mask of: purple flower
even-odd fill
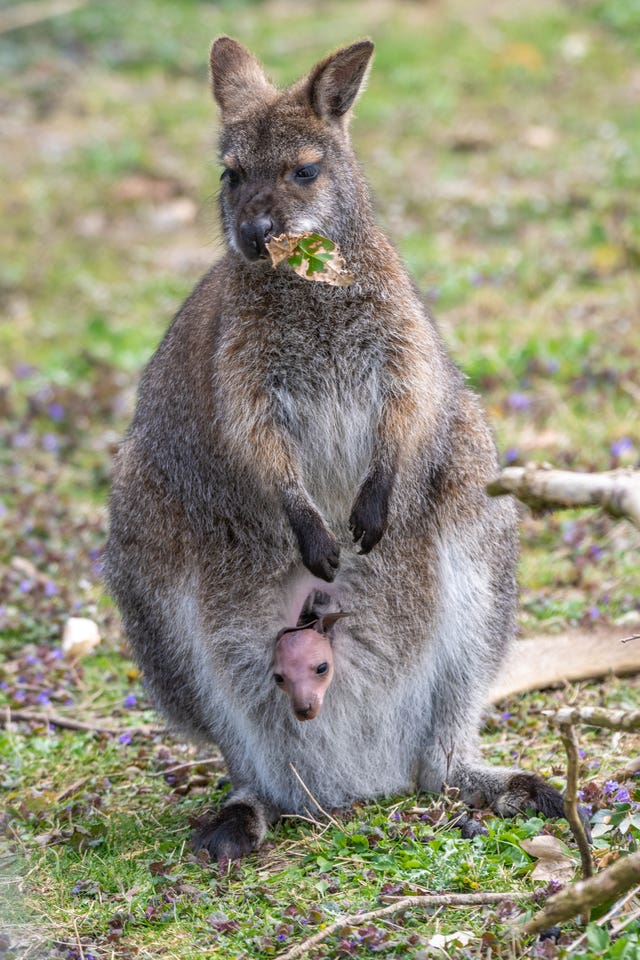
[[[584,759],[587,755],[586,750],[582,748],[578,748],[578,754],[580,758],[580,759]]]
[[[25,656],[25,662],[30,665],[34,665],[34,664],[38,663],[38,658],[34,655],[30,654]]]
[[[592,620],[598,619],[600,616],[600,612],[597,606],[592,606],[587,610],[588,617]]]
[[[618,789],[614,796],[614,800],[618,802],[630,802],[631,798],[629,792],[626,788],[622,787]]]
[[[13,435],[12,439],[12,443],[14,447],[19,448],[27,448],[32,446],[32,439],[30,435],[24,432],[18,432]]]
[[[48,452],[56,452],[59,448],[59,443],[58,439],[56,435],[52,433],[45,433],[43,436],[41,441],[43,449]]]
[[[276,939],[279,941],[283,941],[286,939],[286,935],[283,933],[281,933],[277,935]]]
[[[56,585],[51,581],[47,581],[44,588],[44,592],[46,597],[50,597],[54,596],[58,593],[58,589]]]
[[[124,700],[123,704],[125,708],[131,708],[137,706],[137,698],[135,694],[131,693],[126,696]]]
[[[14,376],[18,379],[25,379],[32,375],[35,372],[36,368],[30,364],[22,362],[17,364],[14,368]]]
[[[593,560],[598,560],[602,557],[603,553],[603,549],[598,545],[592,544],[588,549],[588,554]]]
[[[48,411],[49,417],[56,422],[63,420],[65,415],[63,406],[58,402],[53,402],[49,404]]]
[[[611,795],[615,793],[619,788],[619,783],[614,780],[607,780],[604,785],[604,790],[606,795]]]
[[[505,460],[507,464],[515,463],[519,458],[519,451],[517,447],[509,447],[505,452]]]
[[[39,704],[46,706],[50,705],[51,701],[49,696],[47,692],[43,691],[43,692],[39,693],[36,699]]]
[[[51,653],[52,659],[59,660],[63,658],[63,653],[61,649],[62,648],[56,647],[52,649]]]
[[[17,701],[24,701],[26,694],[25,690],[19,689],[12,693],[12,698]]]
[[[132,743],[132,734],[128,731],[126,731],[120,735],[118,739],[119,743],[126,745]]]
[[[514,410],[524,410],[529,409],[531,402],[530,397],[521,392],[516,391],[511,393],[507,399],[507,403],[508,407]]]
[[[31,591],[33,587],[33,583],[31,580],[24,578],[19,584],[18,588],[21,593],[27,593]]]
[[[619,457],[626,453],[633,451],[634,447],[633,441],[628,437],[623,437],[611,444],[610,450],[612,457]]]
[[[506,711],[501,714],[501,719],[506,722],[507,721],[511,718],[512,714],[510,712]]]

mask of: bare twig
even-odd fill
[[[195,767],[200,766],[211,766],[218,769],[226,769],[223,757],[221,756],[197,760],[181,763],[172,767],[159,771],[150,774],[151,777],[161,777]]]
[[[314,934],[302,943],[295,946],[279,956],[277,960],[295,960],[307,953],[318,944],[345,926],[359,926],[419,907],[470,906],[480,906],[521,899],[531,899],[535,894],[530,893],[478,892],[476,893],[446,893],[404,897],[384,907],[364,913],[345,915]]]
[[[640,471],[620,470],[593,474],[547,469],[535,464],[530,464],[525,467],[506,467],[496,479],[487,485],[487,491],[494,496],[510,493],[534,509],[565,508],[580,506],[599,506],[614,517],[626,517],[640,528]]]
[[[520,928],[523,934],[535,934],[557,924],[568,920],[600,904],[605,903],[628,891],[630,887],[640,882],[640,852],[636,852],[622,858],[607,868],[591,878],[579,881],[568,886],[549,900],[543,909],[536,914]]]
[[[623,643],[627,643],[634,640],[640,639],[640,634],[634,634],[623,639],[619,642]]]
[[[562,723],[559,727],[560,734],[567,756],[567,781],[564,799],[565,814],[576,840],[580,854],[582,866],[582,874],[584,878],[592,877],[594,872],[593,863],[587,838],[578,810],[578,801],[577,790],[579,758],[575,731],[572,725]]]
[[[557,711],[541,711],[557,724],[584,724],[631,732],[640,730],[640,710],[610,710],[598,707],[564,707]]]
[[[327,812],[322,807],[311,793],[299,774],[296,769],[292,761],[289,766],[306,794],[315,806],[333,825],[339,829],[343,829],[338,821]]]

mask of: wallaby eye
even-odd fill
[[[273,675],[274,680],[276,684],[280,685],[284,683],[284,677],[281,675],[277,673]]]
[[[303,183],[307,183],[317,178],[320,172],[320,167],[316,164],[308,164],[298,168],[294,173],[293,177],[296,182]]]
[[[220,177],[221,181],[226,181],[232,187],[237,186],[240,182],[240,174],[238,170],[231,167],[227,167],[222,173]]]
[[[325,674],[328,670],[328,663],[326,662],[322,662],[316,669],[316,674],[320,675]]]

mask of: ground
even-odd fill
[[[367,35],[378,43],[375,65],[352,130],[384,223],[440,323],[446,341],[489,411],[505,464],[541,460],[579,470],[639,464],[640,285],[640,8],[636,0],[441,2],[184,2],[111,0],[10,31],[8,16],[28,4],[8,3],[0,11],[1,196],[0,277],[0,468],[0,705],[4,711],[54,712],[99,728],[91,732],[17,721],[0,731],[5,844],[2,856],[6,933],[0,934],[0,956],[40,958],[275,957],[342,913],[372,909],[397,892],[492,890],[549,893],[520,842],[543,831],[575,846],[566,825],[526,817],[509,823],[482,814],[489,835],[465,840],[450,822],[456,801],[413,796],[355,808],[331,824],[286,820],[258,854],[226,871],[193,856],[189,824],[227,789],[216,753],[173,740],[151,709],[100,577],[111,456],[132,411],[137,376],[181,300],[220,250],[215,201],[219,171],[206,65],[209,39],[226,31],[253,48],[281,84],[294,79],[333,47]],[[629,524],[586,512],[533,517],[523,511],[520,628],[525,635],[606,624],[615,638],[638,631],[639,534]],[[581,930],[568,924],[558,942],[514,940],[509,921],[532,904],[470,910],[413,910],[388,921],[341,929],[311,956],[563,956],[637,957],[640,949],[634,923],[610,946],[596,927],[572,950]],[[638,680],[611,679],[518,698],[489,710],[483,742],[490,761],[530,765],[563,786],[563,750],[541,710],[564,702],[638,706]],[[618,774],[639,746],[635,737],[581,729],[581,786],[593,810],[599,865],[637,847],[639,788]],[[71,664],[60,653],[61,628],[71,614],[97,620],[103,641],[93,654]],[[432,937],[459,931],[471,935],[438,948]]]

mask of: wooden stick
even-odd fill
[[[567,756],[567,782],[564,797],[564,804],[565,814],[577,843],[581,858],[583,878],[593,877],[594,869],[589,844],[578,810],[578,801],[577,790],[579,758],[578,753],[578,746],[574,727],[570,724],[561,723],[558,728]]]
[[[535,934],[574,917],[594,907],[612,900],[621,894],[625,894],[630,888],[640,882],[640,851],[623,857],[609,867],[590,878],[569,885],[549,900],[545,907],[519,928],[523,934]]]
[[[496,479],[487,485],[487,491],[493,496],[512,494],[535,510],[554,508],[567,508],[579,506],[599,506],[614,517],[626,517],[640,528],[640,471],[620,470],[598,473],[585,473],[548,469],[535,464],[530,464],[525,467],[509,467],[504,469]]]
[[[133,727],[114,727],[104,726],[95,721],[90,723],[52,713],[43,713],[26,710],[13,710],[8,708],[5,713],[0,714],[0,726],[8,726],[13,722],[34,722],[44,724],[51,724],[63,728],[85,732],[120,734],[127,732],[133,733],[162,733],[163,729],[152,725]]]
[[[558,724],[584,724],[631,732],[640,731],[640,710],[610,710],[598,707],[565,707],[555,711],[542,711],[542,713]]]
[[[295,946],[278,956],[277,960],[295,960],[303,955],[344,926],[358,926],[418,907],[447,906],[479,906],[521,899],[532,899],[534,893],[478,892],[476,893],[446,893],[404,897],[384,907],[364,913],[345,915],[314,934],[302,943]]]

